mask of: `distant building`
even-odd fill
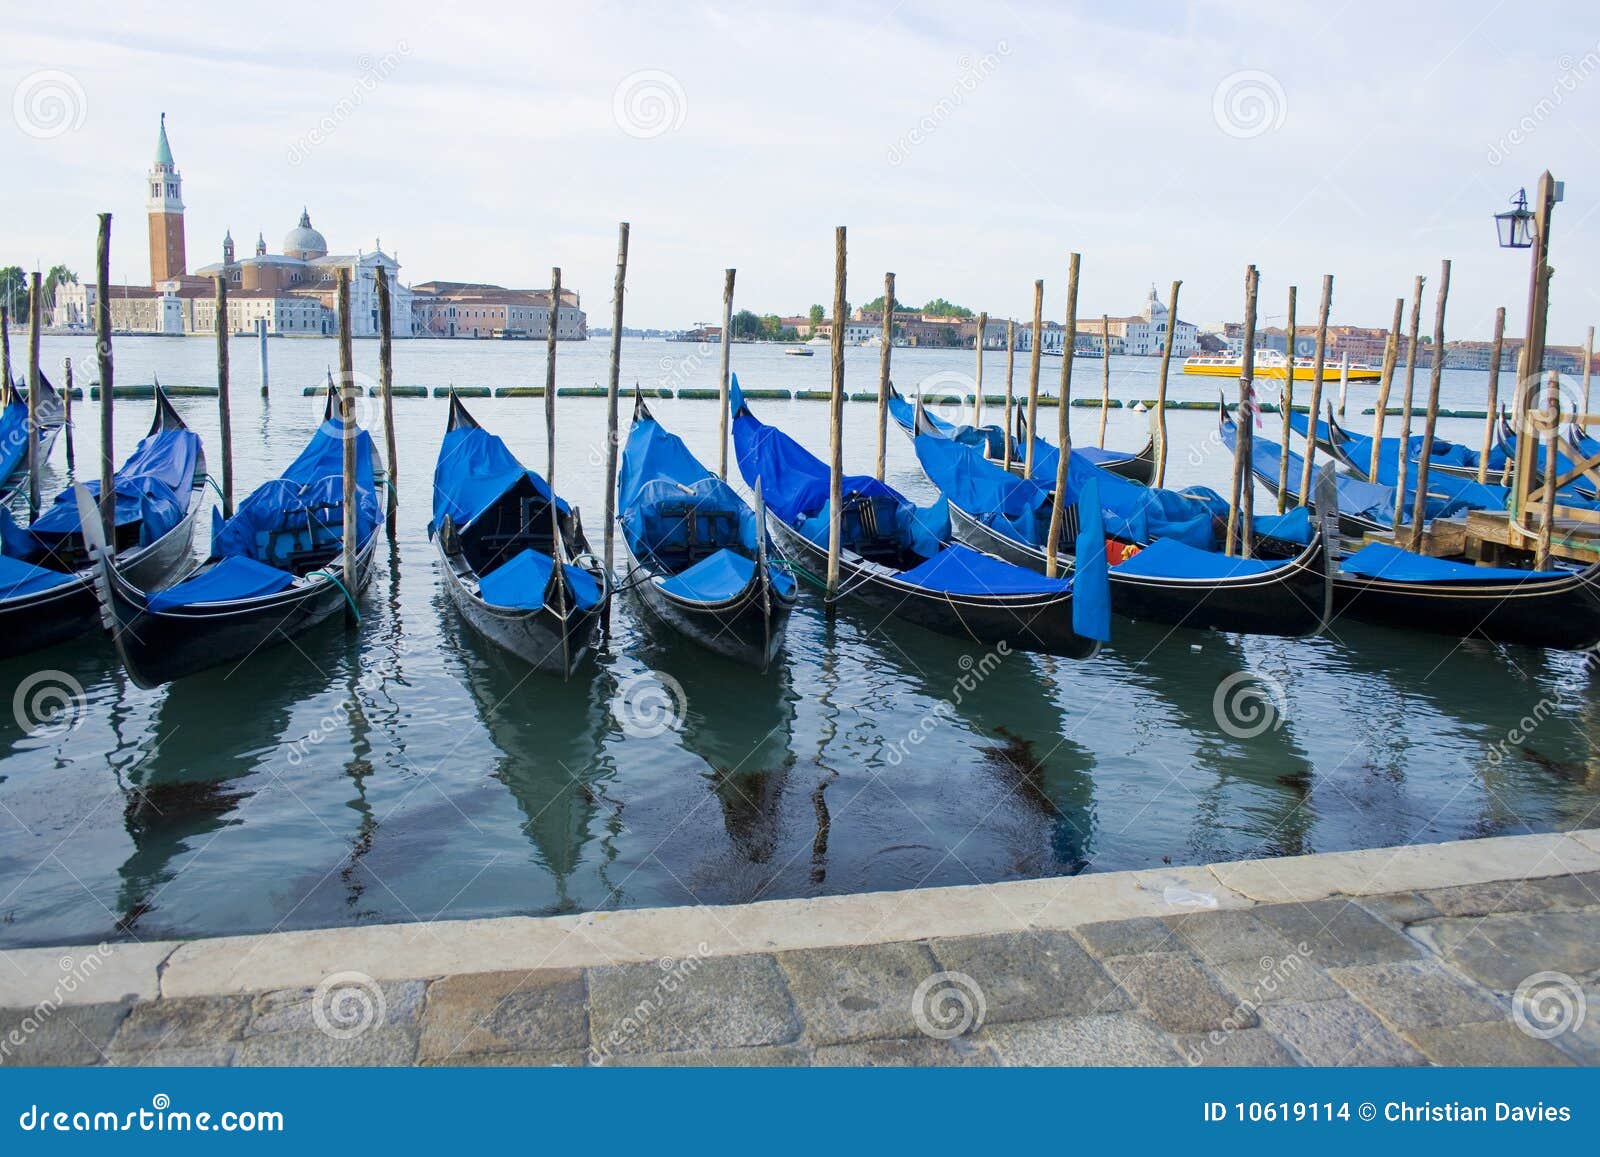
[[[1152,284],[1143,313],[1134,316],[1110,319],[1111,334],[1122,339],[1121,353],[1136,356],[1159,356],[1166,346],[1170,326],[1173,357],[1192,356],[1199,349],[1198,328],[1195,324],[1168,317],[1168,309],[1159,299],[1156,289]],[[1079,328],[1083,328],[1084,323],[1080,321]]]
[[[550,290],[512,289],[494,285],[436,281],[414,285],[410,289],[416,336],[448,338],[518,338],[547,341],[550,331],[551,299]],[[557,320],[557,340],[587,340],[586,316],[579,306],[579,294],[563,289]]]

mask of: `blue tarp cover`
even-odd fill
[[[1115,573],[1157,578],[1202,579],[1218,579],[1263,574],[1293,563],[1294,559],[1273,561],[1232,557],[1214,551],[1201,551],[1175,540],[1164,539],[1145,548],[1113,568]]]
[[[480,595],[485,602],[496,607],[531,610],[542,609],[546,604],[545,597],[554,565],[551,556],[525,548],[501,566],[480,578],[479,587]],[[568,564],[563,569],[573,593],[577,610],[588,610],[599,603],[602,591],[592,575],[578,567]]]
[[[960,544],[952,544],[934,557],[916,567],[901,573],[898,577],[903,581],[932,591],[971,595],[1060,594],[1071,590],[1074,582],[1069,578],[1051,579],[1031,570],[1019,567],[976,551]]]
[[[295,575],[243,556],[225,558],[198,575],[149,596],[148,605],[151,610],[162,611],[190,605],[247,599],[273,594],[288,588],[295,580]]]
[[[343,531],[343,431],[339,422],[331,419],[323,423],[281,477],[260,485],[237,507],[233,518],[223,522],[214,515],[211,553],[215,557],[249,557],[266,564],[288,564],[295,554],[340,545]],[[370,433],[360,429],[356,434],[357,514],[358,541],[364,543],[378,525],[378,505],[374,487],[374,452]]]
[[[736,596],[748,586],[755,574],[755,562],[746,555],[727,549],[723,549],[659,583],[661,588],[679,599],[709,603],[721,602]],[[773,587],[779,593],[786,596],[794,591],[795,581],[787,572],[768,568]]]
[[[5,555],[0,555],[0,601],[36,594],[62,584],[74,581],[75,576],[52,571]]]
[[[0,484],[9,480],[13,474],[25,466],[27,451],[27,430],[28,426],[26,402],[20,398],[13,397],[0,412]]]
[[[1296,506],[1282,515],[1257,515],[1253,522],[1253,532],[1258,537],[1268,537],[1309,546],[1314,533],[1314,529],[1309,508]]]
[[[550,488],[540,475],[522,466],[501,438],[479,427],[462,427],[450,431],[445,435],[436,464],[433,494],[433,521],[439,526],[447,515],[452,518],[458,530],[465,530],[477,515],[492,505],[525,476],[530,480],[539,496],[549,500]],[[568,513],[568,507],[558,498],[556,503],[561,515]]]
[[[1476,466],[1478,455],[1467,447],[1436,437],[1431,448],[1430,461],[1438,464],[1458,466]],[[1380,447],[1378,477],[1375,481],[1392,486],[1398,478],[1398,457],[1400,438],[1385,436]],[[1346,431],[1347,437],[1339,444],[1340,452],[1357,466],[1365,470],[1371,465],[1372,437]],[[1414,464],[1420,460],[1424,435],[1413,435],[1408,440],[1407,461]],[[1290,419],[1291,429],[1305,437],[1310,426],[1308,414],[1292,413]],[[1318,441],[1327,442],[1332,441],[1331,428],[1325,420],[1317,421]],[[1408,464],[1408,474],[1414,472]]]
[[[1091,479],[1083,489],[1079,502],[1079,531],[1075,544],[1075,554],[1078,568],[1074,580],[1073,628],[1076,634],[1103,642],[1110,641],[1111,602],[1104,521],[1098,480]]]
[[[1491,568],[1415,554],[1384,543],[1371,543],[1343,561],[1341,569],[1348,574],[1397,582],[1435,583],[1442,582],[1534,582],[1569,577],[1565,572],[1520,570],[1512,568]]]
[[[635,556],[659,561],[689,547],[691,523],[695,545],[700,549],[738,550],[752,560],[758,549],[758,532],[753,511],[730,485],[705,468],[679,439],[652,418],[633,422],[620,464],[618,510],[625,537]]]

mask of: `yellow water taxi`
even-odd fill
[[[1240,376],[1243,358],[1237,356],[1214,355],[1196,355],[1185,360],[1182,369],[1185,374],[1236,378]],[[1271,350],[1257,350],[1254,371],[1256,378],[1283,379],[1286,375],[1286,358],[1283,353]],[[1378,368],[1365,365],[1351,365],[1348,372],[1349,382],[1366,382],[1379,380],[1381,372]],[[1296,381],[1310,381],[1314,379],[1315,364],[1312,358],[1296,358],[1294,362],[1294,377]],[[1339,378],[1342,368],[1337,364],[1324,361],[1324,381],[1333,381]]]

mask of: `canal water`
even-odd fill
[[[442,593],[425,527],[444,401],[397,399],[401,512],[398,540],[384,547],[356,629],[335,624],[226,670],[149,692],[132,687],[99,637],[0,664],[0,874],[0,946],[207,935],[368,923],[750,900],[963,884],[1589,826],[1600,798],[1600,724],[1589,674],[1577,657],[1339,623],[1315,641],[1235,637],[1114,622],[1115,642],[1090,662],[991,653],[847,607],[831,621],[809,591],[793,617],[784,659],[762,676],[645,631],[627,601],[619,603],[609,648],[569,684],[538,677],[468,635]],[[316,427],[322,402],[301,395],[337,358],[329,340],[272,340],[270,402],[259,399],[255,341],[233,342],[236,487],[241,495],[285,466]],[[544,382],[542,343],[414,341],[395,345],[397,384],[524,385]],[[604,400],[560,399],[558,485],[601,537]],[[212,383],[215,347],[201,339],[118,338],[117,382]],[[715,385],[716,347],[628,340],[622,381],[677,389]],[[1203,482],[1225,491],[1230,460],[1213,439],[1214,414],[1173,413],[1169,485]],[[827,388],[828,359],[741,345],[732,360],[746,387]],[[542,400],[474,400],[472,411],[534,467],[545,468]],[[897,383],[971,391],[971,352],[895,350]],[[716,404],[676,399],[652,407],[706,461],[715,462]],[[755,403],[761,417],[824,452],[826,406],[799,401]],[[557,357],[563,387],[604,383],[608,343],[564,344]],[[846,458],[852,469],[871,470],[874,407],[847,405]],[[1114,359],[1113,397],[1153,397],[1156,359]],[[888,480],[915,497],[931,496],[908,445],[891,430]],[[47,370],[72,356],[80,383],[94,375],[89,339],[45,337]],[[218,461],[216,400],[184,397],[175,403]],[[149,425],[151,402],[117,401],[119,459]],[[1484,374],[1446,372],[1445,406],[1481,407]],[[1123,409],[1111,413],[1108,445],[1142,445],[1145,418]],[[848,388],[875,389],[877,350],[847,350]],[[79,464],[93,461],[97,406],[77,406]],[[1175,376],[1175,398],[1214,398],[1216,382]],[[1074,394],[1098,394],[1101,363],[1078,362]],[[1477,443],[1479,424],[1443,421],[1440,435]],[[1096,437],[1095,411],[1072,410],[1076,440]],[[985,392],[1003,388],[1004,355],[989,355]],[[376,375],[377,343],[359,342],[358,369]],[[64,444],[56,446],[48,491],[66,481]],[[1374,386],[1351,387],[1351,411],[1372,405]],[[1053,393],[1061,362],[1047,358],[1043,378]]]

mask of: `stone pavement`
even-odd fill
[[[1011,920],[941,917],[923,893],[899,924],[883,916],[894,896],[840,898],[860,941],[840,944],[836,921],[803,919],[813,901],[782,901],[755,940],[713,938],[671,955],[648,947],[672,942],[678,924],[716,914],[724,928],[738,909],[688,909],[587,918],[565,926],[559,943],[585,939],[567,964],[543,947],[516,967],[426,973],[437,946],[364,958],[351,937],[376,928],[170,945],[34,950],[0,954],[0,1038],[0,1065],[1415,1065],[1600,1064],[1600,833],[1587,832],[1227,865],[1169,873],[1126,873],[1121,892],[1099,877],[935,891],[1004,896]],[[457,953],[498,921],[432,925]],[[647,928],[625,951],[600,943],[598,928],[613,922]],[[483,941],[482,958],[500,965],[517,951]],[[300,966],[302,984],[264,985]],[[533,945],[540,930],[512,930],[511,941]],[[268,950],[296,936],[283,960]]]

